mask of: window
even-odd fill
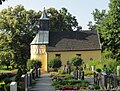
[[[75,55],[81,57],[81,54],[77,54]]]
[[[90,61],[93,61],[93,58],[90,58]]]
[[[61,56],[61,54],[55,54],[56,57],[60,58]]]

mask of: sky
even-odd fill
[[[109,10],[108,6],[109,0],[8,0],[1,5],[0,6],[0,12],[3,8],[7,8],[9,6],[16,7],[14,6],[22,4],[25,8],[26,10],[30,10],[31,9],[36,11],[43,10],[44,6],[47,9],[51,7],[56,8],[58,10],[59,10],[63,7],[65,7],[68,11],[69,12],[74,16],[75,16],[80,26],[82,26],[83,31],[84,30],[88,29],[88,26],[87,25],[89,21],[90,21],[94,22],[93,17],[94,16],[90,13],[94,12],[92,11],[96,9],[103,10],[101,9]]]

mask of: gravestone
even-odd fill
[[[97,76],[98,72],[94,72],[94,84],[97,84]]]
[[[10,91],[17,91],[17,82],[11,82],[10,87]]]
[[[74,75],[75,79],[79,80],[78,79],[78,70],[74,70]]]
[[[117,66],[117,76],[120,76],[120,66]]]
[[[104,89],[104,86],[107,90],[107,74],[104,72],[102,72],[101,75],[101,79],[99,83],[100,83],[100,84]]]
[[[21,90],[23,91],[27,91],[28,90],[27,85],[27,75],[25,74],[21,76]]]
[[[39,67],[38,69],[38,77],[40,77],[41,73],[41,71]]]
[[[82,70],[81,73],[81,80],[84,80],[84,70]]]
[[[91,66],[91,70],[94,71],[95,70],[95,66]]]

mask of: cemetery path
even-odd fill
[[[52,81],[49,75],[49,73],[44,73],[46,74],[42,74],[40,78],[37,78],[37,83],[33,86],[31,87],[30,91],[55,91],[55,88],[52,86],[51,85]]]

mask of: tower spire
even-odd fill
[[[40,20],[49,20],[49,19],[45,10],[45,6],[44,9],[40,18]]]
[[[46,12],[45,7],[44,8],[44,9],[40,18],[40,31],[49,31],[49,19]]]

